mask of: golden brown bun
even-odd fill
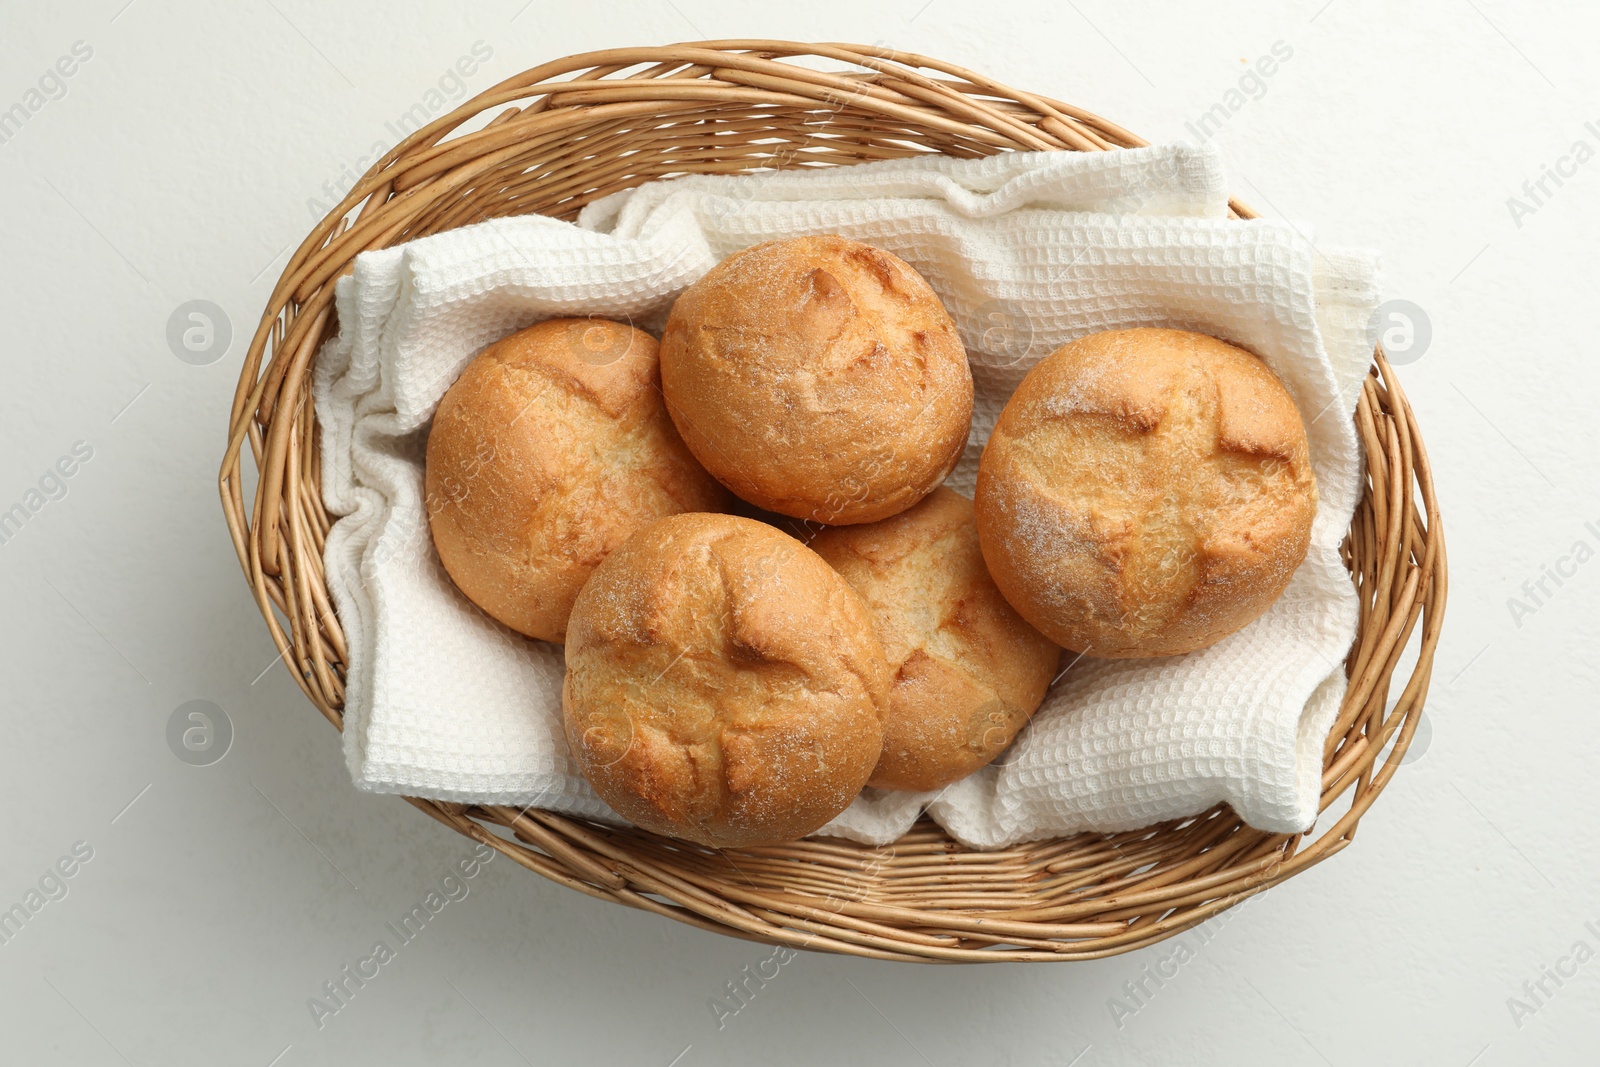
[[[631,326],[598,319],[560,319],[543,322],[506,337],[477,356],[442,398],[427,442],[424,489],[431,533],[444,567],[463,593],[492,617],[527,636],[561,642],[574,597],[595,566],[630,534],[660,517],[685,511],[717,510],[730,502],[727,493],[700,467],[678,437],[660,398],[656,340]]]
[[[580,593],[569,623],[563,703],[566,737],[594,790],[617,812],[647,830],[717,847],[778,843],[804,837],[844,810],[865,784],[879,756],[890,674],[866,609],[851,588],[814,552],[768,525],[732,515],[686,514],[661,520],[639,532],[601,564]]]
[[[943,486],[912,509],[874,524],[827,528],[816,536],[811,546],[847,580],[865,602],[882,641],[893,678],[884,725],[883,751],[869,783],[876,787],[923,791],[940,788],[986,765],[1004,750],[1038,707],[1054,675],[1060,650],[1012,610],[991,580],[980,552],[972,503]]]
[[[662,335],[662,384],[671,415],[688,446],[710,472],[741,497],[773,512],[834,524],[871,522],[913,505],[945,479],[961,456],[970,428],[973,388],[966,355],[951,318],[928,284],[912,267],[889,253],[832,234],[763,243],[726,258],[677,298]]]
[[[1108,658],[1173,655],[1208,646],[1256,619],[1279,597],[1306,553],[1317,500],[1302,417],[1284,386],[1265,364],[1244,350],[1203,334],[1170,329],[1134,329],[1093,334],[1063,347],[1032,369],[1005,407],[980,461],[975,504],[983,554],[997,585],[1021,615],[1065,648]]]

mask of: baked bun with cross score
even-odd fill
[[[887,252],[834,234],[767,242],[732,254],[683,292],[672,307],[661,341],[662,384],[669,411],[690,450],[710,472],[738,496],[768,511],[829,524],[872,522],[911,507],[945,480],[962,454],[970,428],[974,387],[964,348],[949,314],[925,279],[904,261]]]
[[[1141,328],[1091,334],[1061,348],[1033,367],[1005,406],[980,461],[974,502],[982,552],[997,586],[1020,614],[1054,642],[1076,652],[1111,658],[1178,655],[1211,645],[1254,621],[1282,594],[1307,551],[1318,498],[1301,413],[1279,378],[1256,355],[1211,336],[1183,330]]]

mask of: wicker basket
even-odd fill
[[[256,600],[298,684],[333,725],[341,725],[347,646],[328,598],[320,555],[331,522],[322,502],[316,424],[307,386],[312,356],[334,331],[333,284],[359,253],[494,217],[539,213],[569,220],[599,196],[669,175],[844,164],[936,152],[971,158],[1008,150],[1107,150],[1144,144],[1130,132],[1071,105],[1019,91],[945,62],[875,47],[766,41],[721,41],[598,51],[552,62],[505,81],[413,134],[379,161],[299,246],[275,287],[244,360],[219,484],[228,526]],[[812,839],[779,847],[718,851],[539,811],[406,799],[426,813],[543,876],[579,891],[740,938],[887,959],[927,961],[1064,960],[1119,954],[1172,936],[1342,850],[1397,768],[1414,732],[1426,695],[1446,597],[1446,559],[1428,460],[1409,405],[1380,349],[1360,397],[1354,420],[1368,458],[1368,479],[1343,550],[1361,601],[1359,633],[1347,660],[1348,694],[1326,744],[1319,836],[1270,834],[1245,827],[1227,807],[1139,831],[1034,842],[994,852],[970,852],[926,819],[891,847]],[[259,478],[247,509],[241,456],[247,441]],[[1392,677],[1413,638],[1420,644],[1409,679]]]

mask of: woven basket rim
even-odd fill
[[[1111,150],[1145,145],[1144,140],[1095,114],[933,58],[876,46],[767,40],[720,40],[599,50],[554,60],[510,77],[407,136],[368,170],[295,250],[274,288],[247,351],[230,412],[228,441],[218,480],[225,520],[256,603],[297,684],[333,726],[341,728],[347,646],[328,595],[321,555],[331,521],[322,501],[316,423],[307,385],[314,354],[334,331],[333,284],[359,253],[489,218],[536,212],[566,219],[601,195],[665,176],[853,163],[930,151],[972,157],[1013,150]],[[1341,851],[1401,763],[1423,712],[1444,613],[1448,569],[1432,472],[1413,411],[1380,345],[1353,416],[1367,462],[1365,488],[1342,550],[1362,606],[1358,634],[1346,662],[1348,691],[1326,745],[1319,822],[1336,802],[1349,806],[1318,834],[1272,834],[1245,827],[1228,807],[1123,834],[1084,833],[983,852],[966,849],[925,817],[895,844],[878,848],[819,837],[768,848],[717,850],[541,811],[403,798],[450,828],[569,888],[734,937],[867,957],[928,962],[1088,959],[1130,951],[1175,935]],[[247,443],[258,479],[246,507],[244,449]],[[1412,646],[1416,664],[1402,681],[1395,669]],[[1229,201],[1238,218],[1257,217],[1244,203]],[[801,66],[796,59],[823,60],[838,68]]]

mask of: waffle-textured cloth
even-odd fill
[[[947,304],[970,351],[977,396],[971,443],[950,484],[970,496],[978,456],[1003,402],[1030,366],[1062,344],[1091,331],[1138,326],[1184,327],[1217,335],[1259,354],[1281,376],[1305,415],[1320,497],[1309,555],[1280,601],[1258,621],[1215,646],[1180,658],[1073,662],[1002,761],[934,796],[869,790],[822,832],[880,844],[895,839],[925,808],[958,839],[979,849],[1076,831],[1130,829],[1228,803],[1251,825],[1277,833],[1307,830],[1316,816],[1324,742],[1345,688],[1341,662],[1357,629],[1357,598],[1337,552],[1361,487],[1360,445],[1350,420],[1372,349],[1378,266],[1373,254],[1317,250],[1289,224],[1228,219],[1223,168],[1215,149],[1180,145],[1102,153],[1015,153],[968,161],[936,156],[755,176],[696,176],[648,184],[589,204],[576,224],[534,216],[488,221],[362,256],[336,289],[340,333],[318,355],[314,384],[328,508],[338,516],[324,550],[328,583],[350,648],[344,734],[349,770],[362,790],[529,806],[616,821],[570,760],[560,727],[561,648],[524,639],[493,623],[455,590],[436,561],[422,508],[422,459],[429,420],[441,396],[471,358],[494,339],[549,316],[602,315],[658,330],[674,296],[728,253],[766,239],[834,232],[895,252],[919,270]]]

